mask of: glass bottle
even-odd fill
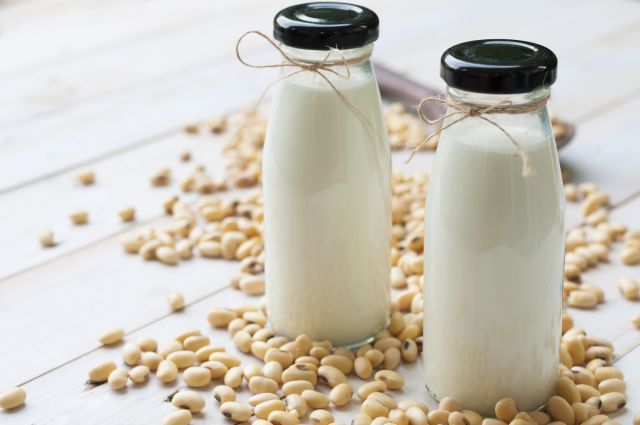
[[[448,85],[449,113],[455,113],[444,120],[428,193],[425,215],[424,350],[425,376],[427,388],[435,398],[454,397],[465,407],[493,417],[495,403],[505,397],[514,397],[520,410],[533,410],[543,405],[553,392],[559,366],[564,248],[564,200],[558,155],[545,102],[556,76],[557,59],[550,50],[536,44],[511,40],[480,40],[457,45],[447,50],[442,57],[441,74]],[[523,158],[503,130],[519,144],[529,160],[532,175],[523,175]],[[466,108],[488,113],[465,118],[447,128]]]
[[[378,17],[365,7],[342,3],[310,3],[287,8],[276,14],[274,34],[283,52],[297,63],[330,66],[319,70],[325,78],[316,72],[298,67],[283,67],[272,101],[263,155],[263,173],[266,293],[269,323],[276,333],[293,338],[303,333],[315,340],[331,340],[335,346],[361,343],[385,327],[389,313],[390,199],[390,154],[383,122],[379,90],[368,58],[378,34]],[[329,50],[328,45],[340,51]]]

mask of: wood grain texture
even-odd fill
[[[290,2],[245,0],[234,2],[151,0],[50,0],[0,2],[0,52],[13,60],[0,62],[0,160],[0,211],[3,240],[0,256],[0,364],[11,366],[0,368],[0,389],[27,381],[28,405],[13,412],[0,412],[0,424],[126,424],[157,423],[174,408],[162,399],[175,388],[153,382],[115,394],[103,385],[87,392],[83,386],[88,368],[102,360],[119,359],[120,348],[97,348],[97,336],[107,328],[124,326],[131,341],[141,336],[156,336],[162,344],[184,329],[199,328],[234,352],[226,332],[210,330],[203,316],[209,308],[259,302],[225,286],[238,265],[224,261],[195,259],[172,268],[121,253],[116,234],[127,228],[118,222],[115,209],[130,202],[138,208],[140,222],[159,218],[159,203],[176,189],[149,189],[145,179],[158,165],[171,165],[178,176],[190,167],[177,163],[177,153],[187,146],[199,161],[220,172],[219,142],[209,137],[187,137],[180,132],[181,125],[249,104],[276,74],[245,69],[234,62],[229,43],[244,30],[256,26],[267,31],[273,11]],[[422,81],[440,85],[437,68],[441,50],[464,39],[506,36],[536,40],[558,51],[561,60],[559,81],[554,88],[553,109],[564,117],[580,120],[577,138],[560,156],[563,163],[571,168],[575,181],[594,181],[616,201],[640,189],[637,112],[640,108],[640,80],[637,74],[640,10],[637,3],[621,0],[548,2],[534,8],[516,7],[508,0],[497,0],[488,8],[481,2],[397,1],[363,1],[378,11],[384,24],[375,54],[379,60],[403,70]],[[614,254],[610,263],[585,272],[584,279],[604,288],[607,302],[593,311],[569,310],[578,326],[614,342],[628,386],[629,404],[617,417],[625,425],[640,408],[640,332],[628,323],[640,304],[622,299],[615,286],[616,278],[625,274],[640,279],[640,268],[621,266]],[[408,383],[395,397],[430,400],[423,386],[420,362],[401,369]],[[433,153],[423,153],[406,165],[406,153],[394,153],[393,169],[424,172],[432,168]],[[612,218],[640,228],[640,201],[634,201],[613,212]],[[165,298],[170,291],[182,291],[188,302],[204,298],[181,314],[171,314]],[[92,213],[92,224],[81,229],[68,225],[68,208],[85,207]],[[63,241],[53,250],[41,250],[35,237],[42,228],[52,227]],[[75,187],[71,177],[85,167],[97,170],[96,187]],[[202,391],[207,398],[208,410],[193,423],[224,423],[209,395],[211,387]],[[347,422],[359,408],[356,402],[336,413],[336,419]],[[568,226],[579,224],[578,205],[567,207]],[[257,60],[269,57],[250,52]]]

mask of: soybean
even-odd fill
[[[253,410],[251,406],[247,404],[233,401],[229,401],[222,404],[220,408],[222,415],[231,420],[235,422],[243,422],[247,421],[252,416]]]
[[[8,390],[0,394],[0,408],[7,410],[11,410],[23,405],[25,403],[27,394],[23,388],[19,387],[15,387]]]
[[[184,409],[180,409],[166,416],[163,421],[163,425],[186,425],[190,424],[192,419],[192,415],[190,411]]]
[[[399,373],[389,370],[381,370],[375,374],[375,380],[380,381],[385,383],[388,389],[394,390],[401,389],[404,385],[405,382],[403,377]],[[443,400],[452,400],[454,399],[446,398]],[[459,405],[458,408],[453,410],[459,410]],[[441,406],[444,403],[440,402]]]
[[[236,401],[236,393],[233,388],[226,385],[219,385],[214,388],[212,392],[212,396],[221,404],[230,401]]]
[[[300,394],[306,403],[309,408],[316,409],[321,409],[326,408],[329,404],[329,398],[324,394],[314,390],[305,390]]]
[[[254,413],[257,418],[264,419],[266,420],[271,412],[276,411],[286,411],[286,407],[284,402],[278,398],[273,400],[268,400],[258,404],[254,408]]]
[[[146,381],[150,372],[149,366],[140,365],[135,367],[129,371],[129,377],[133,383],[138,384],[142,383]]]
[[[204,398],[198,393],[194,391],[188,390],[182,390],[177,393],[173,396],[171,401],[174,406],[180,409],[186,409],[193,413],[197,413],[203,410],[206,404]]]
[[[156,376],[160,382],[167,383],[174,382],[177,378],[178,373],[178,369],[176,365],[172,361],[164,360],[159,363],[156,373]]]
[[[310,415],[310,419],[312,424],[317,425],[328,425],[334,422],[334,418],[332,414],[328,411],[323,409],[313,411]]]
[[[102,363],[90,369],[89,374],[89,382],[95,384],[106,382],[110,374],[113,370],[117,369],[117,365],[114,362],[110,361],[108,362]]]
[[[129,378],[127,370],[123,369],[115,369],[109,374],[108,381],[109,387],[113,390],[119,390],[124,388],[127,384]]]
[[[299,418],[304,416],[308,412],[308,407],[306,402],[301,395],[297,394],[291,394],[286,396],[284,402],[285,402],[286,410],[290,412],[295,412]]]
[[[104,345],[112,345],[117,343],[123,339],[124,335],[124,329],[120,328],[115,328],[106,332],[99,337],[99,341]]]
[[[330,392],[329,397],[330,401],[337,407],[341,407],[349,403],[353,396],[353,390],[350,384],[345,382],[346,383],[341,383],[332,388]]]
[[[249,389],[253,394],[260,393],[276,393],[278,389],[278,383],[271,379],[265,377],[259,376],[255,376],[250,379],[248,385]]]

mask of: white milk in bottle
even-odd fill
[[[315,72],[307,71],[283,78],[276,87],[272,103],[263,154],[263,170],[266,291],[269,322],[276,333],[291,337],[305,333],[315,340],[330,340],[336,345],[356,344],[365,340],[386,326],[389,310],[390,190],[390,157],[382,119],[379,91],[368,58],[377,34],[378,19],[372,11],[358,6],[339,3],[311,3],[285,9],[276,16],[274,33],[284,51],[295,60],[313,64],[326,59],[329,45],[341,49],[341,54],[333,52],[329,60],[339,62],[331,68],[342,75],[322,70],[333,86]],[[298,69],[284,68],[283,76]],[[349,61],[348,70],[343,63]]]
[[[539,45],[508,40],[483,40],[455,46],[443,54],[442,75],[449,85],[448,93],[452,101],[482,108],[497,104],[511,108],[503,113],[489,113],[484,116],[503,128],[519,145],[528,158],[533,175],[523,176],[523,161],[512,141],[496,126],[478,117],[467,118],[445,129],[441,135],[429,188],[425,215],[424,356],[426,385],[435,398],[454,397],[465,407],[492,416],[495,403],[505,397],[513,397],[521,410],[532,410],[541,406],[553,393],[559,367],[564,246],[564,201],[558,158],[545,105],[549,85],[555,80],[556,59],[552,52]],[[445,126],[461,116],[448,117]]]

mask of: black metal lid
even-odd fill
[[[273,34],[275,39],[291,47],[313,50],[329,50],[329,48],[348,49],[361,47],[374,41],[378,38],[379,17],[371,10],[354,4],[333,2],[315,2],[291,6],[282,10],[275,16]]]
[[[490,39],[471,41],[455,45],[444,52],[441,59],[441,76],[448,85],[466,91],[494,94],[510,94],[525,93],[554,83],[556,79],[557,59],[554,53],[547,48],[538,44],[523,41],[503,39]]]

